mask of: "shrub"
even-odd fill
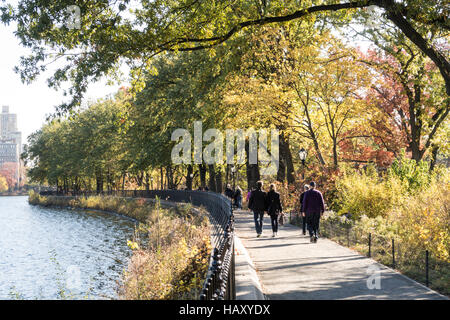
[[[394,177],[390,177],[385,180],[380,180],[375,172],[367,172],[363,171],[359,172],[346,173],[336,181],[336,188],[337,192],[333,201],[333,207],[341,214],[349,214],[356,219],[364,215],[368,217],[387,216],[390,210],[400,202],[403,191],[401,182]]]
[[[432,252],[433,256],[450,263],[450,191],[448,182],[440,181],[433,181],[428,188],[412,196],[408,197],[408,201],[404,201],[400,206],[394,208],[389,218],[389,220],[398,224],[398,230],[399,234],[403,240],[411,244],[411,246]]]
[[[405,155],[404,150],[401,155],[398,159],[395,159],[388,171],[389,175],[396,177],[402,181],[408,192],[412,192],[423,188],[429,185],[432,179],[432,173],[430,173],[429,168],[427,163],[423,161],[416,162],[415,160],[407,158]]]
[[[209,229],[206,216],[201,214],[182,216],[171,216],[164,214],[160,208],[156,207],[152,219],[148,220],[148,224],[143,225],[141,229],[147,233],[147,242],[136,246],[128,270],[125,274],[121,295],[122,299],[149,299],[153,300],[160,299],[198,299],[209,264],[210,247],[209,236]]]
[[[367,254],[368,233],[372,233],[372,256],[382,263],[390,264],[392,260],[392,239],[395,239],[396,255],[396,268],[407,275],[419,281],[424,281],[425,250],[429,250],[430,260],[430,271],[431,287],[445,294],[449,295],[450,272],[448,267],[450,262],[450,190],[449,186],[450,176],[450,170],[440,168],[437,174],[430,175],[419,188],[409,180],[401,181],[399,177],[390,174],[380,179],[374,174],[363,172],[346,174],[338,180],[337,186],[340,193],[340,213],[326,212],[322,224],[325,233],[333,239],[345,245],[349,242],[356,249]],[[348,211],[352,212],[352,222],[341,214]],[[352,227],[350,234],[350,242],[346,234],[346,228]],[[389,205],[377,205],[376,201],[386,201]],[[392,199],[385,196],[392,193]]]

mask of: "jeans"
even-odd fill
[[[234,204],[237,208],[242,209],[242,198],[241,196],[237,196],[235,199],[235,200]]]
[[[263,229],[264,211],[254,211],[254,217],[255,227],[257,234],[261,234]]]
[[[271,216],[271,220],[272,230],[274,232],[278,232],[278,216],[276,215],[271,215],[270,218]]]
[[[316,212],[318,213],[310,213],[306,214],[306,222],[307,224],[310,237],[314,236],[318,236],[319,225],[320,219],[320,212]]]

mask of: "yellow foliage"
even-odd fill
[[[8,184],[6,178],[0,175],[0,192],[4,192],[8,190]]]

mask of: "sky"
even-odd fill
[[[56,106],[68,100],[68,97],[64,97],[62,91],[57,91],[47,86],[46,81],[53,73],[51,68],[46,72],[42,74],[32,83],[28,85],[21,82],[20,75],[15,73],[13,68],[18,65],[20,56],[27,55],[28,51],[20,45],[20,41],[14,35],[12,26],[7,26],[0,24],[0,44],[2,49],[0,59],[0,106],[8,105],[11,113],[17,113],[18,130],[22,132],[22,137],[23,143],[26,143],[26,137],[39,129],[45,121],[46,117],[54,112]],[[85,97],[88,100],[95,100],[116,92],[121,85],[111,86],[107,86],[106,79],[97,83],[91,84]]]

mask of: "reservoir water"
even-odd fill
[[[117,289],[121,276],[126,268],[131,251],[127,246],[127,240],[133,237],[135,225],[133,220],[119,215],[95,211],[48,208],[29,205],[27,197],[0,197],[0,299],[112,299],[117,298]]]

